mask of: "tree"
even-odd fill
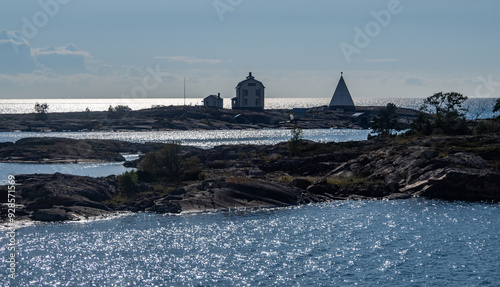
[[[422,134],[424,135],[428,135],[432,134],[433,129],[430,117],[427,113],[421,112],[420,112],[416,120],[411,123],[411,133],[417,132]]]
[[[137,173],[133,170],[129,171],[127,171],[123,174],[119,176],[118,177],[118,182],[120,191],[126,195],[130,195],[137,191],[137,183],[138,177]]]
[[[493,109],[493,113],[500,111],[500,98],[498,99],[497,99],[496,103]]]
[[[48,108],[49,108],[48,104],[46,103],[38,103],[37,101],[34,107],[34,108],[37,114],[36,118],[40,120],[44,120],[47,119]]]
[[[462,106],[468,97],[456,92],[445,93],[439,92],[425,99],[421,110],[435,114],[435,117],[431,127],[435,130],[439,130],[443,133],[448,134],[465,134],[469,133],[465,117],[465,112],[468,110]]]
[[[467,109],[463,107],[463,103],[468,99],[468,97],[456,92],[445,93],[439,92],[425,99],[423,105],[421,109],[430,113],[434,113],[438,116],[445,117],[450,114],[457,114],[463,116]]]
[[[144,159],[140,162],[139,167],[141,179],[150,181],[161,180],[172,180],[176,181],[180,180],[181,170],[182,166],[179,154],[180,150],[180,144],[176,143],[169,143],[161,150],[157,151],[153,151],[146,154]]]
[[[108,117],[111,118],[120,118],[127,114],[127,113],[131,111],[131,108],[127,107],[129,106],[120,105],[113,107],[110,105],[108,109]]]
[[[302,138],[303,138],[303,131],[300,127],[296,126],[291,130],[291,138],[288,140],[287,144],[289,151],[292,155],[298,155],[300,151]]]
[[[398,107],[392,103],[388,103],[385,107],[381,108],[378,113],[373,119],[372,125],[372,129],[382,137],[392,135],[392,130],[396,129],[398,120],[398,116],[396,112]]]

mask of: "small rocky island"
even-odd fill
[[[3,144],[0,148],[0,160],[20,162],[84,161],[122,161],[121,152],[143,152],[147,155],[127,165],[138,167],[137,173],[97,178],[61,174],[43,175],[16,175],[18,202],[16,216],[37,221],[63,221],[116,214],[116,212],[147,212],[166,213],[197,212],[241,208],[286,206],[340,200],[383,199],[389,200],[416,197],[436,198],[448,200],[500,201],[500,140],[494,133],[485,135],[451,136],[440,135],[379,138],[358,142],[334,143],[318,143],[300,140],[295,148],[290,142],[270,146],[242,145],[217,147],[207,150],[173,144],[135,144],[117,141],[97,140],[74,140],[54,138],[23,139],[15,143]],[[6,199],[7,187],[1,186],[2,199]],[[6,218],[7,208],[2,206],[2,218]],[[61,152],[51,149],[54,145]]]
[[[123,106],[114,110],[106,111],[59,113],[45,114],[45,117],[40,117],[40,114],[0,114],[0,132],[70,132],[93,131],[161,131],[184,130],[220,130],[278,128],[283,128],[287,129],[296,126],[306,129],[352,128],[359,129],[368,127],[368,122],[364,123],[353,118],[353,112],[345,111],[335,111],[326,106],[307,109],[307,116],[298,121],[291,120],[293,109],[240,110],[218,109],[201,106],[164,106],[141,110],[131,110]],[[405,127],[418,116],[418,112],[411,109],[399,108],[400,123]],[[376,114],[381,107],[357,107],[356,113],[363,113],[368,117]]]

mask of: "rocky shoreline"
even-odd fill
[[[244,145],[234,146],[221,146],[206,150],[190,147],[181,147],[178,155],[182,163],[189,163],[190,175],[174,181],[138,181],[136,193],[126,195],[120,191],[117,177],[95,178],[60,174],[46,175],[16,175],[18,200],[17,217],[38,221],[62,221],[109,215],[122,211],[167,213],[198,212],[229,209],[286,206],[340,200],[384,199],[388,200],[421,197],[450,200],[487,201],[496,202],[500,200],[500,139],[494,134],[477,136],[451,136],[401,137],[342,143],[317,143],[301,140],[299,153],[292,154],[286,143],[269,146]],[[21,154],[16,161],[31,160],[38,148],[42,149],[48,142],[51,146],[68,147],[86,144],[88,153],[63,151],[66,160],[72,161],[84,158],[96,160],[121,160],[117,156],[122,152],[159,150],[164,144],[133,144],[115,141],[77,140],[42,138],[38,145],[4,144],[0,150],[1,160],[13,159],[12,154]],[[7,198],[7,186],[1,186],[2,201]],[[59,160],[58,154],[48,149],[45,154]],[[6,218],[7,210],[4,203],[1,208],[2,218]],[[128,164],[139,166],[144,158]]]
[[[217,109],[200,106],[168,106],[132,111],[126,111],[122,113],[94,112],[47,113],[42,120],[39,114],[0,114],[0,132],[12,132],[16,131],[29,132],[67,132],[90,131],[159,131],[182,130],[226,130],[235,129],[290,128],[297,126],[306,129],[353,128],[367,128],[352,119],[353,112],[334,111],[325,106],[308,109],[305,117],[298,121],[291,121],[290,116],[293,112],[289,109],[272,109],[261,111],[222,109]],[[399,108],[398,113],[403,128],[418,116],[418,112],[410,109]],[[357,107],[357,112],[362,112],[370,116],[376,114],[380,107]]]

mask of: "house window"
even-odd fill
[[[248,86],[251,87],[256,86],[256,83],[248,83]]]
[[[243,90],[243,96],[246,97],[248,96],[248,90]]]
[[[260,99],[256,99],[255,102],[255,104],[258,108],[260,105]]]
[[[244,99],[244,106],[248,106],[248,99]]]
[[[256,90],[255,93],[256,97],[260,97],[261,95],[261,90]]]

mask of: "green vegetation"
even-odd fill
[[[493,111],[494,113],[500,111],[500,98],[498,99],[497,100],[495,106],[494,105]]]
[[[90,117],[91,112],[89,108],[87,107],[85,110],[84,118],[89,119],[87,118],[91,118]]]
[[[303,130],[299,127],[295,126],[291,131],[291,138],[288,140],[287,145],[289,151],[292,156],[295,156],[301,153],[301,149],[303,134]]]
[[[127,171],[118,177],[118,182],[119,190],[125,195],[129,195],[134,194],[137,190],[137,185],[138,177],[137,173],[133,170],[131,171]]]
[[[200,160],[198,157],[194,156],[181,160],[180,150],[181,146],[179,143],[174,142],[174,143],[165,144],[163,149],[147,153],[139,165],[139,178],[147,182],[155,182],[159,181],[168,182],[176,182],[196,180],[207,175],[201,175],[202,170]]]
[[[199,181],[203,181],[207,179],[208,175],[204,172],[200,172],[198,175],[198,179]]]
[[[37,102],[34,107],[35,110],[37,114],[36,117],[37,120],[47,120],[48,116],[48,109],[49,107],[47,103],[41,103],[41,104]]]
[[[397,106],[392,103],[388,103],[385,107],[381,108],[378,113],[373,119],[372,128],[379,136],[384,137],[392,136],[392,131],[396,129],[398,121],[398,116],[396,112]]]
[[[108,109],[108,118],[112,118],[114,119],[121,118],[130,112],[132,110],[128,106],[120,105],[113,107],[110,105]]]
[[[474,129],[474,133],[479,135],[481,134],[485,134],[498,132],[498,122],[493,120],[480,120]]]
[[[154,151],[147,153],[139,165],[139,176],[142,180],[149,181],[166,180],[173,181],[177,181],[180,179],[181,167],[181,161],[179,155],[180,147],[181,147],[179,143],[170,143],[165,145],[163,149],[158,151]]]
[[[424,112],[432,114],[432,116],[422,113],[412,125],[412,129],[411,133],[416,134],[428,135],[433,134],[466,135],[470,133],[465,117],[465,112],[468,110],[462,106],[467,99],[467,97],[455,92],[445,93],[439,92],[425,99],[421,109]]]

